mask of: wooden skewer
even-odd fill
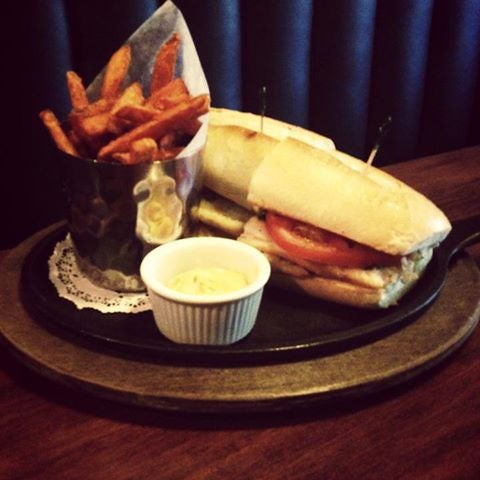
[[[260,106],[261,122],[260,129],[261,133],[263,133],[264,115],[265,117],[266,111],[266,86],[262,86],[260,89],[259,93],[260,99]]]
[[[378,136],[376,141],[371,151],[367,160],[364,172],[371,166],[376,155],[385,137],[388,132],[392,122],[392,117],[388,116],[384,123],[379,127],[378,132]]]

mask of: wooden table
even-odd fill
[[[118,405],[53,383],[31,372],[4,352],[0,352],[0,475],[1,479],[194,479],[355,479],[477,479],[480,471],[480,334],[478,328],[462,348],[428,373],[388,391],[358,400],[353,404],[339,404],[280,414],[244,415],[240,417],[156,412]],[[430,197],[454,220],[480,213],[480,146],[416,160],[393,166],[386,169]],[[480,247],[476,245],[468,250],[480,266]]]

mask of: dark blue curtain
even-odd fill
[[[259,89],[266,86],[267,115],[315,130],[332,138],[340,150],[365,158],[375,139],[379,125],[390,115],[393,119],[391,131],[375,163],[382,165],[480,143],[480,0],[176,0],[191,30],[210,85],[213,105],[256,112],[261,108]],[[2,56],[2,96],[8,112],[2,128],[1,212],[4,226],[0,234],[0,248],[10,247],[39,228],[63,216],[63,200],[54,149],[37,116],[39,110],[48,106],[62,116],[70,109],[63,73],[68,69],[75,69],[88,83],[118,47],[162,2],[154,0],[30,0],[26,2],[7,1],[3,3]]]

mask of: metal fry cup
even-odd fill
[[[199,119],[202,125],[177,159],[145,164],[129,165],[78,158],[59,152],[65,175],[65,184],[68,202],[68,225],[75,249],[79,267],[93,283],[111,290],[126,291],[140,291],[145,289],[139,271],[142,258],[153,247],[181,237],[189,227],[188,213],[200,189],[201,151],[205,144],[208,120],[208,114]],[[151,77],[156,61],[159,48],[175,34],[179,35],[181,41],[176,61],[174,78],[182,78],[191,96],[209,93],[208,84],[192,38],[182,13],[171,0],[167,0],[124,42],[131,47],[131,61],[123,85],[130,85],[134,82],[140,82],[145,94],[149,93]],[[88,97],[92,101],[100,98],[102,84],[106,69],[104,68],[87,88]]]
[[[200,150],[183,157],[159,162],[130,165],[77,158],[60,152],[68,206],[67,211],[68,225],[80,270],[96,285],[112,290],[129,292],[145,290],[139,271],[141,260],[152,248],[178,238],[185,234],[189,227],[189,211],[198,198],[200,189],[201,155]]]

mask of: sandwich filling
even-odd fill
[[[332,264],[337,266],[366,268],[373,265],[377,266],[398,265],[401,257],[388,254],[378,251],[342,236],[314,226],[279,214],[269,211],[264,214],[266,228],[274,242],[297,257],[323,264]]]
[[[209,191],[204,191],[202,201],[192,210],[192,217],[197,223],[197,228],[192,234],[199,236],[219,235],[234,238],[249,244],[264,253],[270,262],[272,270],[301,285],[301,289],[314,296],[334,299],[337,302],[372,307],[387,307],[397,302],[419,279],[432,256],[432,247],[426,247],[404,256],[386,254],[308,224],[270,212],[257,216],[251,212]]]
[[[405,256],[395,258],[395,262],[390,261],[385,264],[372,264],[368,266],[327,264],[305,258],[300,258],[277,243],[270,234],[266,222],[256,217],[252,217],[245,225],[243,233],[238,239],[255,247],[263,252],[269,259],[273,270],[298,278],[304,278],[314,276],[330,279],[339,280],[362,287],[375,290],[388,289],[399,283],[403,285],[414,283],[418,279],[432,255],[432,248],[425,248]]]

